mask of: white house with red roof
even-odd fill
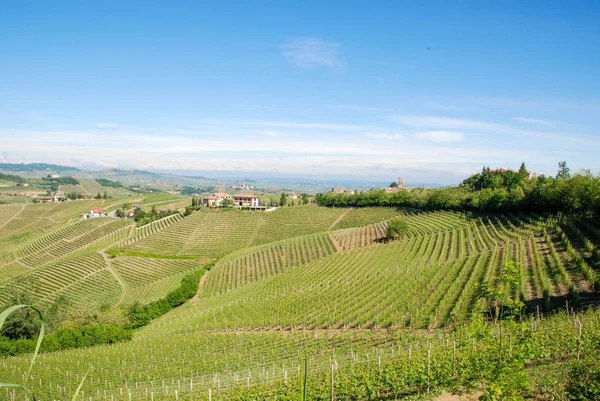
[[[98,207],[94,207],[90,209],[90,212],[89,217],[104,217],[106,216],[106,212],[105,209]]]

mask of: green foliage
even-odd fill
[[[129,329],[119,326],[89,326],[78,329],[60,329],[44,337],[40,348],[40,352],[51,352],[65,349],[80,348],[98,345],[115,343],[125,341],[130,341],[133,337],[133,332]],[[11,356],[29,353],[34,351],[36,343],[33,339],[23,339],[15,340],[0,336],[0,356]]]
[[[408,225],[405,221],[398,219],[393,219],[388,222],[386,233],[387,240],[397,238],[404,234],[408,231]]]
[[[76,179],[72,177],[59,177],[55,178],[47,177],[43,177],[42,180],[43,181],[47,183],[55,183],[61,185],[78,185],[79,181]]]
[[[556,179],[562,179],[566,180],[570,178],[571,178],[570,169],[567,165],[567,161],[562,161],[558,163],[558,165],[559,169],[557,173]]]
[[[520,316],[525,305],[515,294],[517,294],[522,278],[515,261],[506,261],[503,266],[499,276],[493,277],[490,281],[494,283],[492,286],[487,280],[476,284],[475,292],[478,299],[484,299],[487,305],[487,309],[490,317],[496,320],[505,318],[509,316],[514,317]]]
[[[0,179],[2,180],[13,181],[11,182],[22,183],[27,182],[27,180],[21,176],[9,174],[0,173]]]
[[[225,208],[229,208],[234,206],[234,202],[233,199],[227,198],[223,198],[220,203],[220,207]]]
[[[400,207],[407,207],[425,210],[450,210],[488,212],[560,212],[590,214],[600,214],[600,178],[585,170],[571,177],[565,165],[557,179],[543,176],[531,178],[524,172],[505,171],[499,172],[484,168],[482,172],[468,178],[458,187],[434,189],[418,189],[388,193],[380,189],[352,195],[332,192],[317,195],[316,200],[324,206],[337,207],[389,206]]]
[[[144,326],[154,319],[181,305],[194,296],[198,289],[199,281],[203,274],[213,266],[209,263],[205,268],[190,274],[183,279],[179,287],[170,293],[164,298],[146,305],[141,305],[136,303],[129,307],[128,315],[130,320],[130,327],[134,329]]]
[[[124,188],[124,186],[119,182],[109,180],[100,178],[95,180],[97,183],[104,187],[120,188]]]
[[[281,194],[279,202],[279,206],[282,207],[287,205],[287,199],[288,195],[285,193],[281,193]]]
[[[595,400],[600,400],[600,364],[595,356],[583,361],[578,361],[573,364],[567,375],[566,391],[568,394],[570,400],[578,401]]]

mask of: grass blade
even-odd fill
[[[36,398],[32,390],[25,386],[17,384],[11,383],[0,383],[0,387],[17,388],[23,389],[27,392],[28,392],[31,397],[32,397],[33,401],[36,401]]]
[[[82,380],[76,390],[72,397],[72,401],[76,401],[78,395],[86,379],[88,374],[89,374],[89,370],[88,370],[82,379]]]
[[[41,323],[39,335],[29,369],[25,378],[25,383],[30,375],[30,373],[33,367],[38,353],[44,336],[45,328],[45,322],[43,318],[42,314],[40,310],[32,306],[24,304],[19,305],[15,305],[6,309],[0,313],[0,329],[1,329],[6,319],[10,314],[19,309],[24,308],[28,308],[35,311],[38,315]],[[26,388],[26,387],[19,385],[12,385],[15,386]]]

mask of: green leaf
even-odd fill
[[[82,380],[76,390],[72,397],[72,401],[76,401],[78,395],[83,385],[86,378],[89,373],[89,370],[88,370],[82,379]]]
[[[19,309],[24,308],[28,308],[35,311],[39,316],[41,324],[37,342],[31,362],[29,369],[26,376],[25,381],[26,382],[30,375],[30,373],[33,367],[38,353],[44,336],[45,328],[45,322],[43,318],[42,314],[40,310],[32,306],[24,304],[15,305],[4,310],[0,315],[0,329],[1,329],[6,319],[10,314]],[[26,388],[24,386],[16,385],[12,385],[14,386]]]

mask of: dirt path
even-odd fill
[[[336,249],[337,254],[338,253],[341,253],[343,250],[341,246],[337,240],[338,239],[335,239],[333,235],[330,234],[329,237],[332,243]]]
[[[112,267],[110,263],[109,256],[103,251],[100,252],[100,253],[104,259],[106,267],[106,271],[107,269],[113,276],[117,281],[121,287],[121,295],[119,299],[116,304],[112,307],[115,308],[122,303],[126,294],[126,288],[125,284],[120,277]]]
[[[206,271],[201,278],[199,283],[197,292],[196,293],[192,299],[191,298],[190,303],[195,303],[199,301],[199,296],[202,290],[203,289],[209,273],[210,273],[210,271]]]
[[[351,208],[349,209],[338,217],[332,224],[329,228],[329,230],[333,230],[333,229],[345,216],[347,214],[353,209]]]
[[[448,393],[444,393],[434,398],[431,398],[430,401],[472,401],[480,399],[478,398],[482,395],[481,393],[477,394],[467,394],[459,396],[460,395],[455,395]]]
[[[0,224],[0,229],[2,229],[4,227],[19,215],[25,209],[26,205],[27,204],[23,204],[17,213],[7,220],[1,225]]]

